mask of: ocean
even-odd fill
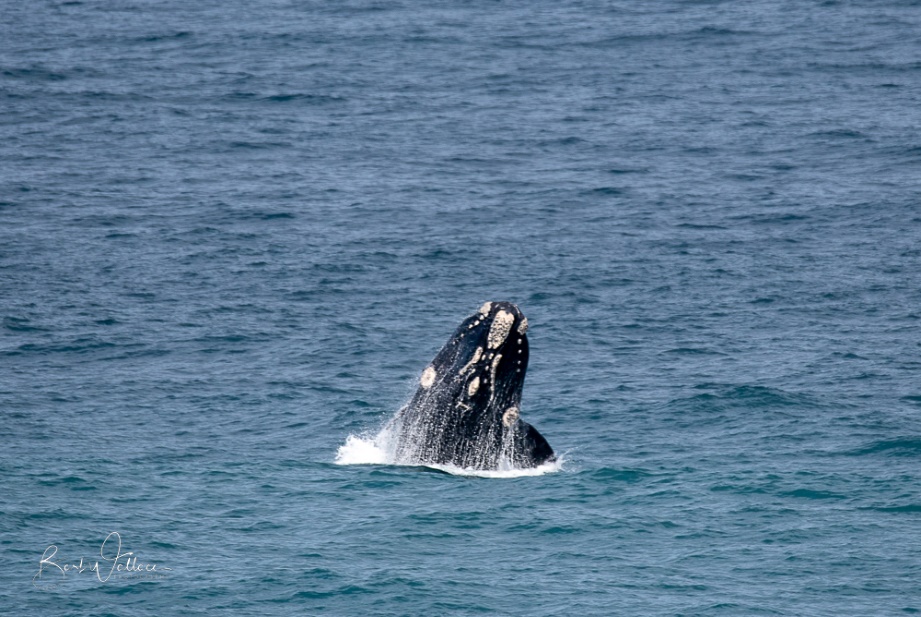
[[[896,0],[599,2],[588,0],[338,1],[0,0],[0,613],[11,615],[393,615],[854,616],[918,614],[921,605],[921,2]],[[520,413],[558,452],[559,463],[537,470],[478,473],[387,464],[374,438],[415,390],[420,374],[457,325],[486,301],[514,301],[529,319],[530,361]]]

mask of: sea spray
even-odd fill
[[[358,435],[350,434],[343,445],[338,448],[335,463],[341,465],[399,465],[420,466],[416,464],[397,461],[393,447],[392,425],[387,423],[376,435],[362,434]],[[536,467],[524,468],[515,467],[507,457],[501,457],[497,469],[491,470],[464,468],[450,465],[430,464],[420,465],[455,475],[488,478],[513,478],[529,476],[537,476],[560,471],[564,463],[564,456],[558,456],[556,460],[545,463]]]

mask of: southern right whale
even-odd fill
[[[528,362],[527,320],[517,306],[508,302],[487,302],[473,315],[464,320],[433,360],[422,372],[418,388],[410,402],[398,412],[388,426],[397,464],[444,464],[479,470],[494,470],[504,466],[515,468],[530,468],[555,459],[554,451],[538,430],[520,418],[522,390]]]

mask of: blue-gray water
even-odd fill
[[[0,612],[5,614],[260,615],[895,615],[921,612],[921,8],[911,1],[785,2],[398,1],[1,1],[0,8]],[[373,433],[408,398],[419,373],[460,321],[486,300],[516,301],[530,319],[531,360],[521,412],[566,458],[562,471],[536,477],[481,479],[389,466],[336,466],[336,452],[350,434]],[[102,541],[112,530],[143,561],[171,568],[161,579],[99,581],[87,571],[33,581],[44,549],[56,544],[60,561],[98,560]]]

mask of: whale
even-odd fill
[[[521,418],[521,398],[529,359],[528,321],[518,306],[510,302],[486,302],[479,310],[461,323],[419,377],[417,388],[410,402],[400,409],[388,425],[393,454],[398,464],[452,466],[464,469],[488,470],[532,468],[557,459],[547,440],[536,429]]]

